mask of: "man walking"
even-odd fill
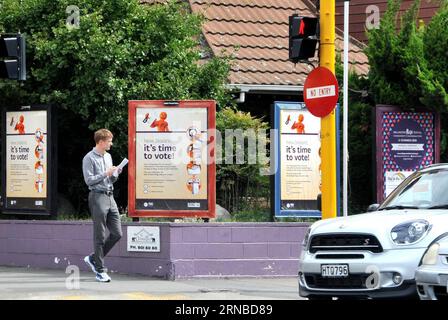
[[[83,159],[83,173],[84,179],[90,191],[88,198],[89,209],[93,220],[93,231],[94,253],[83,259],[96,275],[96,280],[100,282],[110,282],[111,280],[104,265],[104,258],[122,236],[121,225],[118,208],[113,196],[113,184],[119,177],[113,172],[121,173],[121,170],[113,166],[112,157],[108,152],[113,144],[112,142],[113,136],[109,130],[105,129],[101,129],[95,132],[94,137],[96,145]],[[109,236],[106,239],[106,228],[109,232]]]

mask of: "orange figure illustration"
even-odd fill
[[[167,113],[165,112],[161,112],[159,116],[161,118],[158,120],[154,120],[153,123],[149,126],[152,128],[157,128],[157,131],[162,132],[167,132],[169,131],[168,122],[166,121],[167,117]]]
[[[44,135],[44,134],[40,128],[38,128],[35,133],[35,137],[37,142],[39,143],[37,144],[42,143],[43,143]]]
[[[298,122],[294,122],[294,123],[291,128],[292,129],[296,129],[298,134],[304,134],[305,132],[305,126],[303,122],[304,118],[303,114],[300,114],[298,118]]]
[[[21,115],[20,114],[19,121],[15,126],[14,130],[19,132],[19,134],[25,134],[24,117],[25,116]]]
[[[187,163],[187,170],[188,174],[192,175],[196,175],[200,174],[201,170],[201,165],[196,164],[194,161],[190,161],[188,165]]]
[[[44,183],[42,179],[39,176],[38,178],[35,182],[35,188],[37,192],[41,193],[43,190]]]
[[[187,153],[190,158],[193,158],[194,153],[192,152],[194,151],[193,144],[190,144],[187,149]]]
[[[186,132],[189,139],[194,143],[198,142],[201,143],[203,142],[202,138],[202,134],[201,130],[193,126],[191,127],[189,127]]]
[[[194,195],[198,194],[200,189],[201,189],[200,179],[196,176],[198,175],[193,175],[192,178],[187,181],[187,189]]]
[[[44,157],[43,151],[43,147],[40,143],[36,146],[35,151],[35,155],[37,159],[43,159]]]
[[[201,158],[202,154],[201,146],[202,146],[201,142],[194,142],[187,147],[187,152],[188,156],[192,159],[196,159]]]
[[[37,161],[35,164],[35,168],[36,174],[43,174],[43,163],[42,165],[41,161]]]

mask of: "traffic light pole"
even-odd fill
[[[322,182],[322,219],[332,218],[337,216],[337,198],[336,141],[336,122],[335,109],[329,115],[321,119],[321,160]],[[327,68],[335,74],[335,0],[325,0],[320,2],[320,65]]]

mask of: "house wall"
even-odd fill
[[[106,258],[106,265],[111,273],[136,274],[169,279],[204,277],[268,277],[293,276],[297,275],[298,259],[301,249],[301,243],[309,224],[305,223],[203,223],[199,224],[169,223],[123,223],[123,237]],[[4,220],[0,223],[0,266],[14,266],[65,270],[70,265],[78,265],[82,271],[90,271],[83,261],[84,256],[90,253],[93,247],[92,232],[92,223],[79,221],[32,221]],[[159,226],[161,251],[157,253],[127,252],[127,226]]]
[[[350,0],[350,22],[349,31],[350,35],[363,42],[367,42],[367,38],[365,34],[367,18],[371,15],[371,11],[366,13],[367,8],[372,5],[377,6],[380,11],[380,16],[382,17],[386,10],[388,0]],[[423,19],[427,23],[430,21],[439,7],[439,0],[421,0],[419,19]],[[344,27],[344,15],[343,17],[344,9],[344,1],[336,1],[336,26],[342,31]],[[414,2],[414,0],[403,0],[400,9],[400,13],[402,13],[409,9]]]

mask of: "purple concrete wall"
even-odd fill
[[[123,223],[123,237],[106,258],[106,265],[111,273],[139,274],[170,279],[197,277],[209,277],[232,276],[236,277],[259,276],[296,276],[297,266],[302,240],[309,224],[305,223],[201,223],[197,224],[175,223]],[[93,246],[91,222],[70,221],[32,221],[0,220],[0,266],[25,266],[41,268],[64,269],[69,265],[78,265],[81,270],[89,271],[81,259],[92,251]],[[160,226],[161,252],[155,253],[127,252],[127,226]]]
[[[210,224],[171,224],[171,258],[176,278],[191,277],[249,276],[297,276],[298,258],[300,253],[302,240],[309,224],[295,223],[214,223]]]

